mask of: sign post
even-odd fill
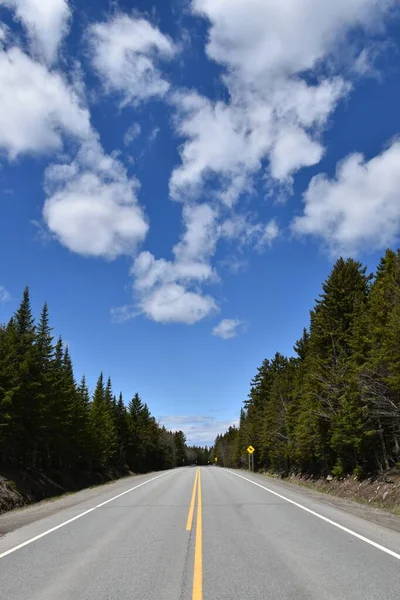
[[[249,457],[249,470],[254,471],[254,452],[255,450],[253,446],[251,444],[247,449],[247,450]]]

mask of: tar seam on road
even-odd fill
[[[305,511],[314,516],[339,529],[353,536],[370,545],[395,558],[400,560],[400,554],[397,553],[379,544],[332,520],[278,493],[254,481],[229,470],[227,472],[236,476],[256,486]]]
[[[36,541],[61,528],[71,523],[96,510],[121,497],[149,483],[166,475],[171,473],[173,471],[168,471],[161,474],[131,488],[94,507],[93,507],[66,521],[12,548],[0,554],[0,559],[1,559],[14,552]]]
[[[200,469],[198,469],[197,498],[196,534],[195,547],[194,569],[193,584],[192,600],[202,600],[203,596],[203,576],[202,553],[202,505],[201,482],[201,478]]]
[[[196,497],[197,483],[198,481],[199,471],[197,468],[193,487],[192,495],[191,499],[186,528],[187,531],[191,531],[192,527],[194,513],[194,509]]]

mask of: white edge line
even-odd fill
[[[255,485],[297,507],[341,530],[380,550],[399,560],[400,560],[400,554],[397,553],[379,544],[332,520],[278,493],[254,481],[227,469],[226,471],[238,477]]]
[[[63,527],[102,507],[111,502],[151,482],[172,472],[173,471],[168,471],[139,484],[117,495],[106,501],[101,503],[58,525],[4,552],[0,554],[0,559],[1,559],[14,552],[38,540]]]

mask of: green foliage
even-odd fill
[[[54,346],[47,303],[43,307],[37,327],[31,312],[29,291],[26,287],[19,309],[6,325],[0,325],[0,465],[19,468],[26,467],[45,470],[58,470],[71,475],[99,471],[113,472],[131,470],[137,472],[170,468],[187,463],[189,451],[183,432],[174,433],[160,427],[139,395],[135,394],[127,409],[120,393],[117,401],[113,392],[111,378],[105,382],[102,373],[98,379],[92,398],[84,375],[77,386],[70,353],[60,337]]]
[[[353,474],[356,478],[358,481],[362,481],[365,477],[365,474],[363,468],[360,466],[358,466],[354,469]]]
[[[238,429],[232,429],[216,438],[213,454],[221,458],[221,463],[227,466],[245,466],[247,459],[246,448],[250,443],[256,448],[255,467],[282,473],[302,472],[318,475],[333,474],[339,478],[352,473],[358,478],[390,468],[398,462],[400,455],[400,253],[388,250],[379,266],[374,281],[361,264],[351,259],[339,259],[322,287],[322,292],[310,314],[310,324],[294,347],[296,358],[286,358],[277,353],[272,360],[265,359],[251,382],[250,392],[242,410]]]
[[[340,463],[339,463],[333,467],[332,472],[333,476],[339,479],[340,478],[341,478],[345,475],[345,471],[342,464]]]

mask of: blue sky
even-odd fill
[[[116,393],[121,389],[127,401],[137,390],[155,415],[170,428],[185,429],[189,442],[212,443],[215,435],[236,421],[250,381],[261,361],[277,351],[290,354],[334,260],[340,255],[357,257],[373,270],[385,248],[397,245],[400,228],[400,41],[399,0],[230,0],[112,1],[89,0],[0,0],[0,320],[6,321],[18,305],[25,284],[30,286],[35,314],[47,300],[56,334],[61,333],[70,347],[78,378],[85,372],[92,387],[101,369],[111,375]]]

